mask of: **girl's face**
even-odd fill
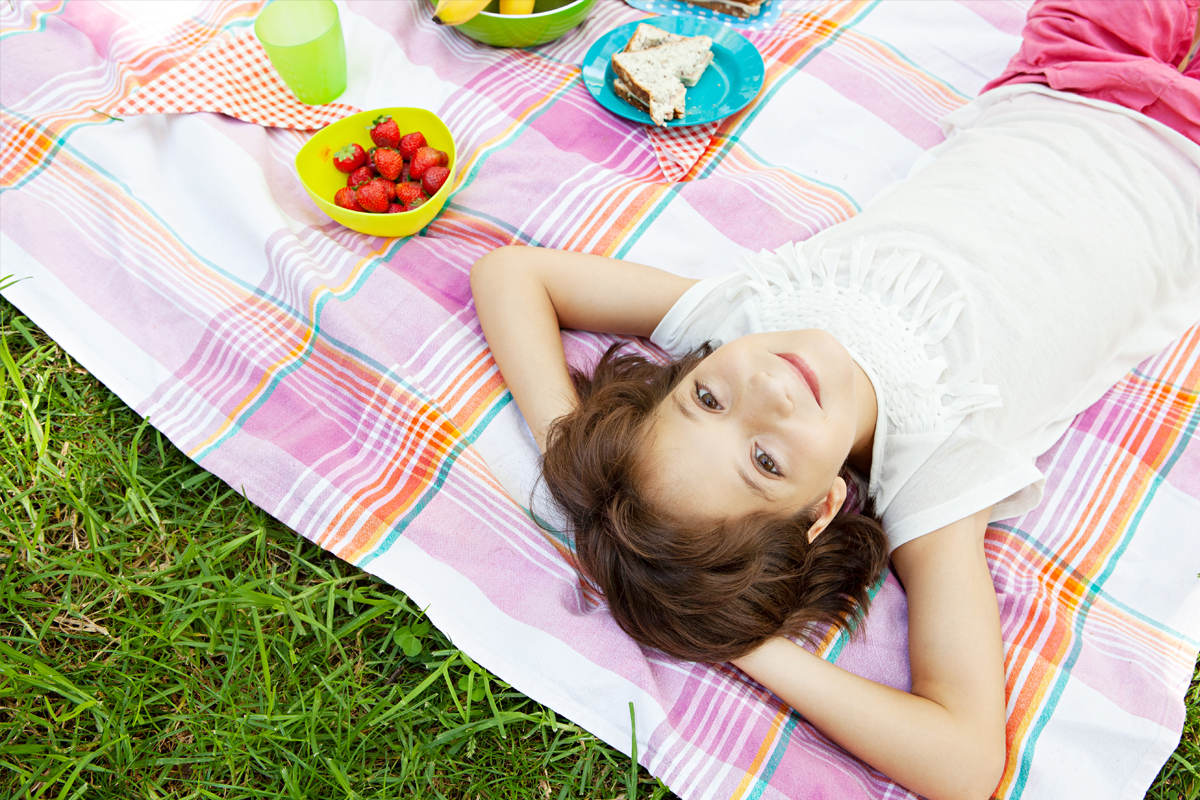
[[[653,501],[682,518],[712,520],[741,517],[756,511],[788,517],[825,499],[846,459],[869,458],[876,417],[875,394],[866,375],[832,336],[816,329],[746,335],[719,348],[702,361],[659,405],[649,433],[647,454],[641,465]]]

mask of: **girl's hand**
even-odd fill
[[[577,401],[568,373],[559,330],[565,328],[648,336],[682,293],[696,281],[642,265],[599,256],[533,247],[507,246],[488,253],[472,267],[471,286],[479,319],[495,360],[540,449],[544,451],[546,431],[553,420],[571,410]]]

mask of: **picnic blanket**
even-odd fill
[[[291,162],[308,134],[211,113],[118,115],[110,111],[220,38],[248,32],[260,2],[97,3],[15,0],[0,4],[0,213],[0,274],[15,277],[3,294],[185,453],[302,535],[408,593],[458,646],[498,676],[628,753],[635,739],[639,761],[683,798],[904,797],[907,793],[848,755],[731,666],[680,663],[635,646],[582,588],[567,559],[569,542],[530,519],[537,453],[486,348],[472,305],[467,270],[489,248],[515,241],[622,257],[696,276],[724,273],[744,254],[806,237],[851,215],[943,137],[936,120],[972,97],[1015,51],[1026,5],[1017,1],[774,0],[780,15],[769,27],[742,31],[764,56],[767,81],[754,103],[717,125],[681,181],[664,175],[651,134],[597,106],[580,80],[580,62],[591,42],[615,26],[647,15],[620,0],[599,0],[588,22],[558,41],[529,51],[488,48],[431,22],[425,3],[339,1],[349,57],[348,107],[422,106],[437,111],[455,134],[460,160],[456,187],[444,212],[419,235],[396,240],[363,236],[332,223],[306,198]],[[1084,415],[1040,462],[1051,488],[1037,511],[991,527],[986,548],[1000,602],[1006,658],[1009,757],[998,795],[1005,798],[1140,798],[1177,743],[1200,636],[1200,444],[1200,326],[1132,372]],[[825,658],[893,686],[908,685],[904,595],[892,576],[878,590],[861,637],[831,633],[820,646]],[[576,364],[596,358],[613,338],[567,331],[564,344]],[[531,512],[554,518],[535,498]]]

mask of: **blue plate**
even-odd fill
[[[634,121],[654,125],[649,114],[625,102],[615,94],[612,87],[614,75],[611,65],[611,55],[625,48],[638,24],[647,23],[667,31],[687,36],[708,35],[713,39],[713,60],[696,85],[687,90],[685,117],[667,122],[668,127],[694,125],[719,120],[742,109],[758,94],[764,80],[764,66],[761,56],[753,45],[739,33],[717,22],[693,17],[657,17],[628,23],[610,31],[598,39],[588,50],[582,65],[582,74],[585,85],[600,104],[614,114]]]

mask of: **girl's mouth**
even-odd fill
[[[778,353],[778,355],[794,369],[809,389],[817,403],[818,406],[821,407],[820,386],[815,374],[805,361],[798,356],[790,353]]]

